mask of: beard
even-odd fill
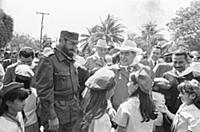
[[[69,49],[65,47],[62,48],[64,53],[71,58],[73,58],[75,54],[75,50],[73,49]]]

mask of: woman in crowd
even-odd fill
[[[156,119],[157,115],[155,112],[155,106],[152,100],[151,96],[152,82],[151,78],[148,74],[148,72],[146,69],[142,68],[142,69],[130,75],[130,81],[128,84],[128,89],[130,96],[128,100],[121,104],[119,108],[118,109],[117,113],[113,120],[118,125],[117,130],[117,132],[152,132],[153,130],[153,120]]]
[[[24,122],[25,116],[23,111],[22,111],[25,105],[25,100],[28,96],[28,91],[25,90],[23,84],[22,84],[14,82],[3,87],[1,91],[1,98],[0,115],[0,132],[24,132]]]
[[[108,109],[108,99],[113,95],[114,91],[115,82],[114,79],[115,75],[114,72],[105,68],[102,68],[94,73],[86,82],[86,88],[83,95],[83,112],[81,117],[75,126],[74,132],[110,132],[111,130],[111,124],[109,116],[107,113]]]

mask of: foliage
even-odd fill
[[[174,32],[175,37],[174,37],[176,42],[179,42],[176,44],[181,45],[188,45],[184,47],[189,47],[190,50],[200,50],[200,12],[200,1],[199,0],[191,2],[190,6],[185,8],[182,8],[176,12],[176,17],[174,18],[172,18],[171,22],[166,25],[169,27],[170,31]]]
[[[166,40],[163,35],[159,33],[162,29],[157,29],[157,24],[150,22],[148,23],[143,25],[140,30],[141,30],[141,38],[139,39],[143,40],[143,46],[145,51],[147,51],[147,55],[149,55],[151,51],[152,47],[158,44],[163,41],[167,41]]]
[[[119,19],[118,19],[113,16],[111,16],[110,13],[104,21],[101,20],[101,24],[100,25],[96,25],[90,29],[87,29],[88,33],[89,34],[82,34],[81,37],[83,37],[81,41],[81,50],[84,52],[86,49],[89,53],[90,52],[96,43],[99,39],[105,39],[110,46],[114,46],[115,43],[121,43],[123,41],[124,37],[123,38],[124,28],[125,28],[120,22],[119,24]]]
[[[29,35],[26,34],[26,35],[15,33],[14,32],[12,40],[10,41],[9,45],[11,48],[11,50],[14,49],[18,50],[23,47],[26,46],[31,47],[36,50],[39,49],[40,49],[40,45],[39,40],[37,40]]]
[[[13,31],[13,18],[12,20],[11,16],[7,15],[1,8],[0,11],[0,48],[4,48],[9,41],[11,40]]]
[[[162,34],[158,33],[163,29],[157,29],[157,24],[150,22],[142,26],[140,30],[141,30],[141,35],[137,35],[136,33],[130,33],[127,35],[129,39],[136,42],[138,47],[142,49],[147,52],[147,55],[149,55],[151,50],[153,46],[158,45],[160,45],[162,48],[162,44],[163,46],[167,41]]]

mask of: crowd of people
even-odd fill
[[[10,58],[6,56],[8,51],[4,52],[4,58],[0,66],[0,79],[1,83],[0,94],[0,132],[174,132],[200,132],[200,70],[199,53],[196,51],[189,51],[181,48],[171,53],[161,56],[162,49],[158,46],[153,47],[148,58],[145,57],[142,49],[138,48],[136,42],[129,40],[124,40],[120,46],[110,48],[105,39],[99,39],[94,47],[93,53],[89,57],[82,56],[81,52],[77,48],[79,37],[78,33],[66,31],[61,31],[58,45],[54,48],[48,47],[44,48],[42,53],[35,52],[31,47],[22,47],[19,52],[17,51],[10,52]]]

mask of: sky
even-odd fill
[[[167,28],[165,25],[175,16],[175,12],[182,7],[186,7],[190,5],[191,0],[0,0],[1,7],[7,14],[11,15],[14,20],[14,31],[18,33],[24,34],[28,34],[38,39],[40,38],[41,18],[42,16],[35,13],[38,12],[50,13],[44,16],[44,23],[43,34],[46,34],[54,39],[58,38],[61,30],[66,30],[81,33],[87,33],[86,28],[90,28],[95,25],[100,23],[100,19],[104,20],[107,16],[109,14],[113,15],[119,19],[122,24],[126,27],[126,31],[129,32],[139,33],[142,25],[151,21],[157,23],[159,28],[164,28],[163,33],[167,33]]]

